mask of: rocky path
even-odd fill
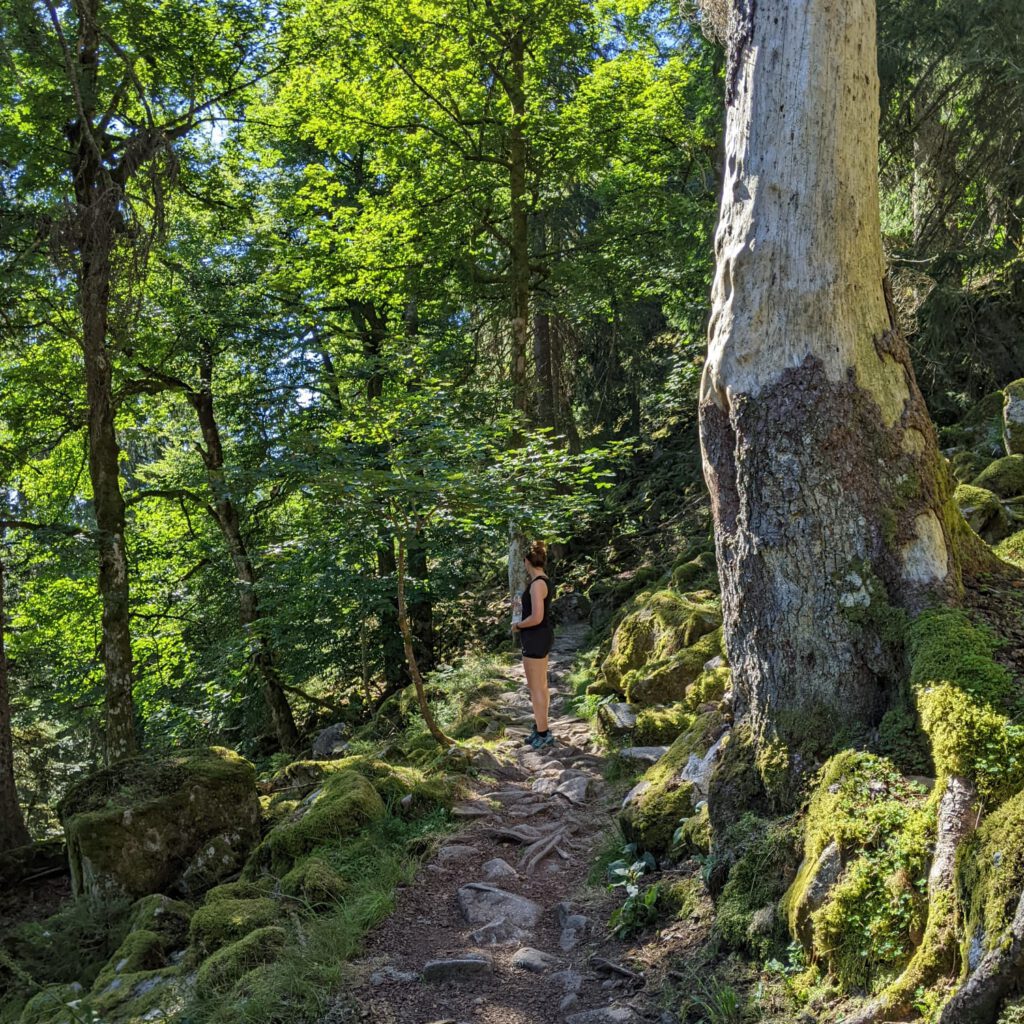
[[[602,757],[595,751],[589,723],[567,713],[563,680],[586,631],[581,625],[561,629],[551,656],[552,693],[551,716],[557,743],[540,754],[521,744],[533,721],[521,666],[514,671],[522,686],[505,694],[499,714],[506,725],[506,739],[497,750],[497,762],[472,782],[475,794],[454,809],[467,823],[398,895],[395,912],[370,936],[365,954],[356,965],[358,985],[347,1001],[349,1018],[381,1024],[621,1024],[648,1020],[630,1002],[631,972],[601,957],[598,946],[605,924],[580,903],[584,882],[604,835],[610,827],[617,803],[601,776]]]

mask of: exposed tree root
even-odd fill
[[[972,783],[962,776],[950,776],[939,803],[936,844],[928,880],[928,920],[922,941],[903,973],[866,1006],[848,1020],[848,1024],[877,1024],[882,1021],[899,1021],[915,1016],[913,1001],[918,988],[932,986],[939,978],[954,974],[957,960],[957,916],[955,904],[955,863],[957,849],[973,830],[976,823],[975,803],[977,794]],[[942,1024],[968,1024],[968,1018],[943,1015]]]
[[[995,1024],[1002,1001],[1020,981],[1024,967],[1024,893],[1022,893],[1009,928],[945,1005],[939,1018],[939,1024]]]

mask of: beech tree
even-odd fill
[[[891,704],[903,672],[897,619],[931,601],[955,601],[962,590],[963,531],[936,439],[889,297],[881,241],[877,169],[879,107],[874,0],[764,0],[756,5],[738,1],[732,8],[726,86],[725,164],[706,364],[699,403],[705,474],[712,498],[728,651],[736,677],[737,718],[748,722],[762,757],[784,745],[790,768],[863,736]]]

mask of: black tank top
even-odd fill
[[[543,620],[535,627],[527,628],[551,628],[550,615],[550,605],[553,595],[553,588],[547,575],[538,575],[529,582],[521,597],[522,607],[522,616],[524,621],[532,615],[532,600],[531,596],[532,584],[537,580],[544,580],[547,585],[547,594],[544,600]]]

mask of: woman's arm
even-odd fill
[[[531,599],[533,606],[530,617],[519,622],[519,629],[531,628],[540,625],[543,620],[544,614],[544,605],[548,592],[547,585],[544,580],[536,579],[530,586]],[[543,588],[543,592],[538,592],[533,589],[539,582]]]

